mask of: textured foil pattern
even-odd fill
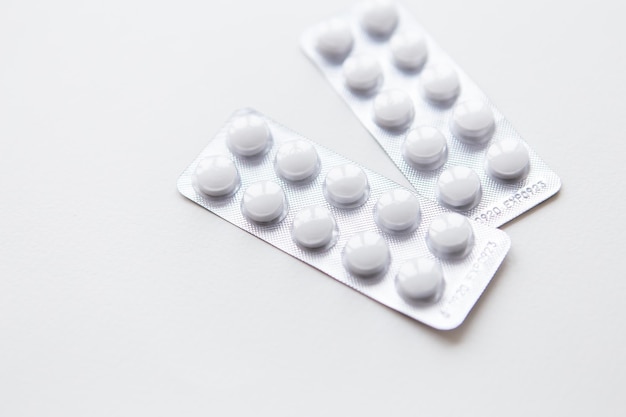
[[[392,131],[381,128],[373,120],[373,102],[376,94],[356,94],[346,86],[341,63],[329,61],[316,50],[316,35],[319,25],[305,31],[301,39],[301,47],[310,60],[314,63],[407,178],[419,194],[436,202],[436,186],[440,174],[449,167],[459,165],[473,169],[480,177],[483,193],[481,201],[475,208],[460,213],[483,224],[498,227],[511,220],[557,193],[561,185],[560,179],[528,145],[521,136],[488,99],[480,89],[446,53],[432,39],[404,8],[398,5],[399,21],[394,33],[401,31],[422,33],[426,39],[428,54],[426,65],[433,64],[449,65],[456,70],[460,80],[460,93],[455,103],[471,99],[483,100],[492,108],[495,118],[495,131],[491,139],[485,145],[468,145],[456,139],[451,130],[451,119],[453,107],[432,104],[424,99],[420,92],[420,71],[409,72],[398,69],[394,64],[388,39],[371,38],[361,27],[359,20],[359,6],[337,18],[342,19],[350,25],[355,41],[349,56],[365,53],[375,55],[383,70],[383,79],[377,90],[398,89],[408,93],[414,103],[415,116],[411,125],[402,131]],[[432,171],[419,170],[408,164],[403,157],[401,147],[407,132],[411,127],[430,125],[440,130],[448,141],[448,161],[441,167]],[[513,183],[505,183],[492,179],[485,170],[485,156],[490,145],[505,138],[514,139],[525,144],[530,156],[530,172],[524,179]]]
[[[475,244],[470,254],[462,260],[439,260],[444,271],[445,289],[439,301],[429,304],[407,301],[396,291],[394,279],[400,266],[404,261],[420,256],[436,259],[428,249],[425,239],[429,224],[436,216],[449,211],[418,195],[422,215],[419,227],[413,232],[403,235],[388,234],[379,228],[374,219],[374,207],[379,197],[387,191],[404,187],[368,169],[361,167],[368,177],[370,186],[370,196],[362,206],[354,209],[340,209],[329,204],[323,194],[323,185],[326,174],[332,167],[353,162],[322,146],[305,138],[251,109],[243,109],[235,112],[226,124],[181,175],[178,181],[178,189],[186,197],[220,217],[380,303],[423,323],[438,329],[451,329],[460,325],[475,304],[501,264],[510,246],[510,240],[504,232],[470,221],[474,230]],[[342,251],[346,243],[353,235],[365,231],[376,232],[384,238],[390,248],[391,262],[386,274],[377,278],[363,278],[351,275],[344,267],[342,260]],[[314,205],[325,207],[334,215],[339,229],[337,243],[326,251],[305,250],[293,241],[290,229],[295,214],[302,209]],[[276,224],[266,226],[251,222],[242,214],[241,207],[242,196],[248,185],[261,180],[271,180],[281,185],[287,198],[289,210],[284,219]],[[261,159],[250,160],[231,154],[226,142],[228,130],[233,118],[254,113],[268,122],[274,144]],[[226,198],[217,199],[208,197],[194,188],[194,173],[199,160],[212,155],[222,155],[230,158],[238,169],[241,179],[241,186],[235,194]],[[306,140],[314,146],[321,160],[321,170],[314,180],[302,184],[286,181],[276,174],[274,166],[275,155],[281,144],[296,139]]]

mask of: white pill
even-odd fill
[[[324,193],[326,198],[332,205],[342,208],[347,208],[358,207],[364,203],[369,195],[369,184],[367,176],[362,169],[355,165],[351,164],[346,164],[340,166],[334,167],[327,173],[324,184]]]
[[[467,218],[457,213],[444,213],[435,218],[432,222],[427,233],[427,243],[432,253],[439,258],[453,258],[464,257],[472,250],[474,243],[474,235],[472,227]]]
[[[411,165],[418,169],[429,170],[433,170],[439,168],[446,162],[448,154],[447,140],[443,134],[437,129],[431,126],[421,126],[412,129],[408,132],[402,146],[402,152],[405,160]]]
[[[294,140],[283,144],[279,149],[276,155],[275,162],[276,171],[283,178],[290,181],[300,181],[311,177],[319,171],[320,162],[318,154],[314,146],[310,143],[304,140]]]
[[[203,193],[213,197],[220,197],[233,194],[238,188],[240,184],[240,178],[237,169],[232,161],[228,158],[224,156],[210,156],[199,161],[195,171],[195,183],[198,189]]]
[[[375,207],[375,218],[378,225],[385,231],[398,232],[403,232],[415,230],[419,224],[420,220],[420,206],[419,201],[416,196],[407,190],[403,189],[396,189],[384,193],[379,199]]]
[[[349,239],[343,251],[343,258],[344,264],[348,271],[356,275],[365,276],[370,276],[380,274],[386,270],[390,261],[390,254],[388,246],[384,239],[379,235],[373,232],[362,232]]]
[[[394,35],[390,42],[391,51],[395,64],[400,68],[408,70],[415,70],[421,68],[426,61],[428,53],[426,39],[422,34],[414,32],[402,32]]]
[[[291,232],[293,238],[296,243],[306,248],[315,249],[325,247],[332,243],[337,233],[336,221],[330,211],[323,207],[316,206],[303,209],[297,213],[293,220]]]
[[[388,90],[382,92],[377,95],[374,101],[374,118],[376,123],[383,128],[396,129],[404,127],[412,122],[414,115],[414,105],[409,95],[403,91],[399,90]]]
[[[493,178],[507,181],[520,179],[526,176],[529,171],[530,162],[528,150],[521,142],[511,139],[504,139],[491,145],[486,156],[486,169],[488,174]]]
[[[432,66],[428,65],[422,72],[420,76],[422,91],[426,99],[437,102],[447,102],[456,98],[460,91],[460,83],[459,78],[456,72],[451,66],[445,65],[436,65]]]
[[[396,287],[400,294],[407,298],[415,300],[429,300],[434,301],[441,292],[444,282],[443,269],[438,261],[428,258],[415,258],[402,264],[397,274],[395,283]]]
[[[454,166],[445,170],[438,179],[436,192],[437,198],[441,204],[451,209],[465,211],[472,209],[479,203],[482,196],[482,189],[480,179],[475,171],[467,167],[461,166]]]
[[[493,112],[489,105],[485,102],[481,100],[467,100],[456,105],[453,112],[452,119],[452,130],[456,137],[463,142],[470,144],[479,144],[487,142],[492,136],[495,126],[495,120]]]
[[[398,12],[394,2],[382,0],[375,0],[366,2],[363,6],[361,14],[361,24],[364,30],[371,35],[378,37],[385,37],[391,34],[396,27],[398,22]]]
[[[382,78],[382,68],[374,55],[362,54],[349,57],[343,64],[343,71],[346,83],[351,89],[359,91],[367,91],[372,89],[377,86]]]
[[[232,152],[240,156],[249,157],[261,154],[268,150],[271,143],[271,133],[269,127],[263,118],[252,114],[235,118],[232,122],[228,131],[227,142],[229,147]]]
[[[340,19],[334,18],[323,23],[318,27],[316,43],[316,48],[322,55],[331,60],[342,60],[351,50],[354,42],[352,32],[349,25],[346,21]]]
[[[285,195],[281,187],[277,184],[271,181],[260,181],[250,185],[245,191],[242,202],[242,211],[248,218],[255,222],[268,223],[281,219],[286,214],[287,206]]]

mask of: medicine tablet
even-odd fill
[[[456,105],[453,112],[452,119],[452,130],[458,139],[465,143],[472,144],[481,144],[487,142],[491,137],[495,128],[495,120],[493,112],[488,104],[481,100],[467,100]]]
[[[421,126],[412,129],[408,132],[403,143],[402,148],[403,156],[407,163],[418,169],[427,170],[433,170],[439,168],[446,162],[448,155],[448,150],[446,138],[439,130],[431,126]]]
[[[362,169],[353,164],[345,164],[330,169],[326,176],[324,184],[324,193],[326,198],[332,205],[342,208],[351,208],[360,206],[366,201],[369,195],[369,184],[367,176]]]
[[[379,84],[382,78],[382,68],[374,56],[365,54],[350,56],[343,64],[343,71],[346,83],[351,89],[358,91],[366,91],[371,90]]]
[[[384,239],[376,233],[367,231],[358,234],[349,239],[343,251],[343,258],[344,264],[348,271],[356,275],[365,276],[377,275],[384,272],[387,268],[390,262],[390,254],[388,246]]]
[[[444,213],[435,218],[432,222],[427,233],[427,243],[432,253],[439,258],[457,258],[466,256],[472,249],[474,245],[474,235],[472,227],[467,218],[457,213]]]
[[[380,37],[385,37],[391,34],[396,27],[398,22],[398,12],[395,5],[392,1],[378,0],[366,2],[363,7],[361,17],[361,24],[366,32],[373,36]]]
[[[317,51],[330,60],[343,60],[352,48],[354,42],[352,32],[349,25],[346,21],[340,19],[334,18],[323,23],[319,26],[316,41],[316,47]]]
[[[414,300],[426,300],[435,301],[441,294],[444,283],[443,271],[440,263],[435,260],[428,258],[415,258],[402,264],[397,274],[395,284],[399,293],[405,297]]]
[[[377,95],[374,101],[374,114],[375,122],[381,127],[391,129],[396,129],[404,127],[412,122],[414,115],[414,106],[412,101],[408,94],[400,90],[388,90],[382,92]]]
[[[420,207],[419,202],[416,196],[407,190],[403,189],[395,189],[382,194],[375,207],[375,218],[377,223],[383,230],[393,232],[405,232],[415,230],[419,224],[420,220]]]
[[[319,156],[314,146],[305,140],[294,140],[283,144],[279,149],[276,155],[275,162],[276,171],[283,178],[290,181],[300,181],[311,177],[318,173],[320,165]]]
[[[239,188],[240,182],[240,178],[237,169],[232,161],[228,158],[224,156],[212,156],[200,160],[195,171],[195,183],[199,191],[212,197],[221,197],[231,195]]]
[[[295,216],[292,225],[291,233],[295,242],[301,246],[311,249],[316,249],[326,247],[333,243],[337,234],[337,227],[335,219],[329,210],[320,206],[313,206],[301,210]]]
[[[520,179],[528,175],[530,162],[529,157],[529,153],[525,146],[519,141],[511,139],[504,139],[491,145],[486,156],[486,169],[488,174],[493,178],[507,181]]]
[[[436,192],[437,198],[441,204],[451,209],[465,211],[472,209],[479,203],[482,196],[482,189],[480,179],[475,171],[467,167],[461,166],[454,166],[445,170],[438,179]]]
[[[234,119],[228,131],[227,142],[229,147],[232,152],[240,156],[248,157],[262,154],[269,149],[271,142],[271,135],[270,130],[266,122],[261,117],[251,114],[244,116],[238,117]]]
[[[434,66],[428,65],[422,72],[420,76],[422,92],[426,99],[437,102],[448,102],[456,98],[460,91],[460,83],[459,78],[455,70],[450,66],[440,64]]]
[[[407,70],[416,70],[422,67],[426,61],[428,53],[426,39],[422,34],[415,32],[402,32],[394,35],[390,42],[391,51],[395,63],[399,68]]]
[[[280,186],[274,182],[270,181],[261,181],[252,184],[246,189],[242,201],[242,210],[245,216],[254,222],[267,223],[274,222],[282,219],[286,213],[287,209],[287,204],[284,192]]]

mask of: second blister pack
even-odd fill
[[[371,1],[357,5],[353,10],[310,28],[302,36],[302,48],[419,193],[423,196],[479,222],[496,227],[509,221],[555,194],[560,189],[560,179],[541,159],[477,86],[431,38],[403,7],[388,1]]]

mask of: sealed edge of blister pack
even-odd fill
[[[473,222],[430,201],[386,178],[288,129],[252,109],[237,110],[182,174],[177,184],[181,194],[220,217],[380,303],[434,328],[444,330],[456,328],[464,321],[503,261],[510,246],[510,240],[504,232]]]
[[[382,147],[420,195],[458,212],[478,222],[494,227],[499,227],[556,194],[560,189],[561,181],[489,100],[481,90],[468,76],[433,40],[404,7],[393,2],[369,2],[358,4],[350,11],[315,25],[304,32],[301,38],[302,49]]]

